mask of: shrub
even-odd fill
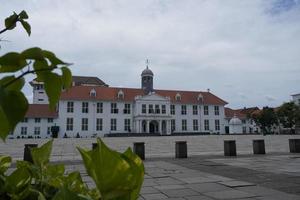
[[[49,163],[53,140],[51,140],[38,148],[32,148],[31,152],[33,160],[33,164],[26,161],[17,161],[16,169],[9,175],[5,174],[10,166],[12,158],[8,156],[0,156],[0,199],[36,200],[44,200],[49,199],[58,200],[62,199],[69,200],[134,200],[138,198],[143,181],[144,171],[144,167],[140,158],[129,148],[123,153],[116,152],[110,149],[98,138],[98,146],[92,150],[88,150],[77,147],[83,159],[83,162],[88,174],[95,182],[96,188],[89,188],[83,181],[79,172],[77,171],[66,173],[64,164],[53,164]]]

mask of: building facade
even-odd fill
[[[158,90],[153,87],[154,73],[147,67],[141,74],[141,88],[128,88],[110,87],[98,78],[94,77],[73,77],[73,83],[71,88],[62,92],[56,111],[49,111],[47,104],[48,100],[43,87],[43,83],[32,81],[33,93],[34,95],[33,100],[34,104],[30,105],[29,109],[23,122],[19,123],[10,138],[26,138],[30,137],[45,138],[50,137],[51,127],[58,127],[58,137],[102,137],[107,134],[135,133],[169,135],[178,133],[183,134],[223,134],[227,133],[226,127],[233,116],[225,115],[225,106],[227,102],[216,96],[209,91],[204,91]],[[248,133],[252,131],[248,126],[248,130],[240,132]]]

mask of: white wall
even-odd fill
[[[74,101],[74,113],[67,113],[67,101],[59,101],[59,115],[60,135],[62,136],[66,133],[70,137],[75,137],[78,132],[81,137],[90,137],[94,135],[92,134],[97,134],[97,136],[104,136],[104,134],[111,133],[125,132],[124,129],[124,119],[131,119],[131,126],[132,128],[133,110],[132,103],[128,102],[117,102],[118,114],[111,113],[111,102],[103,101],[87,101],[89,104],[89,113],[82,113],[82,102],[86,102],[84,101]],[[66,122],[67,118],[73,118],[73,131],[66,131]],[[102,131],[96,131],[96,118],[102,118],[103,122],[103,127]],[[82,131],[81,128],[82,118],[88,118],[88,131]],[[117,131],[111,131],[110,128],[111,118],[115,118],[117,121]],[[131,114],[123,114],[123,110],[125,106],[125,103],[129,103],[131,106]],[[97,102],[103,102],[103,113],[97,113]]]
[[[20,138],[25,137],[23,138],[28,138],[28,136],[32,136],[34,138],[38,136],[40,136],[40,138],[50,138],[51,136],[51,132],[48,136],[47,131],[48,127],[54,126],[55,124],[58,125],[58,123],[57,119],[53,119],[53,121],[52,123],[48,123],[48,118],[41,118],[40,123],[36,123],[35,120],[35,118],[28,118],[28,121],[26,122],[22,122],[18,123],[14,131],[13,130],[13,135],[10,135],[9,138],[16,138],[19,136]],[[21,135],[21,127],[27,127],[27,135]],[[40,135],[35,135],[34,132],[35,127],[40,127]]]

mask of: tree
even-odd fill
[[[37,81],[45,82],[45,90],[49,99],[49,105],[51,109],[54,109],[59,99],[62,88],[68,89],[71,85],[72,77],[71,72],[68,67],[69,64],[56,57],[56,56],[53,52],[36,47],[32,47],[21,52],[10,52],[0,56],[0,74],[4,75],[0,80],[0,137],[3,141],[7,136],[24,117],[28,108],[28,102],[22,90],[24,86],[25,82],[24,76],[35,73]],[[12,15],[5,19],[5,28],[0,31],[1,34],[13,29],[20,23],[26,31],[29,37],[31,33],[31,26],[26,20],[29,18],[26,12],[24,10],[18,14],[14,12]],[[61,70],[59,75],[56,70]]]
[[[295,127],[296,123],[300,121],[300,107],[298,106],[293,102],[289,102],[281,105],[277,111],[277,115],[280,123],[282,124],[284,128],[288,128],[290,129],[290,133],[295,133]]]
[[[259,112],[254,112],[252,115],[252,117],[257,125],[259,126],[263,133],[264,134],[269,134],[272,132],[272,128],[274,125],[278,125],[278,119],[276,114],[273,108],[265,107]]]

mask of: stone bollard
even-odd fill
[[[23,160],[26,161],[33,163],[33,159],[32,158],[30,149],[36,147],[38,147],[38,144],[26,144],[25,143],[24,152]]]
[[[236,150],[236,144],[235,140],[224,140],[224,156],[235,156],[237,155]]]
[[[92,148],[93,150],[98,147],[98,143],[92,143]]]
[[[300,139],[289,139],[290,154],[291,153],[300,153]]]
[[[185,141],[176,141],[175,144],[175,158],[187,158],[187,142]]]
[[[133,150],[135,154],[139,156],[142,160],[145,160],[145,143],[143,142],[135,142],[134,145]]]
[[[264,140],[253,140],[253,153],[256,154],[265,154],[265,145]]]

